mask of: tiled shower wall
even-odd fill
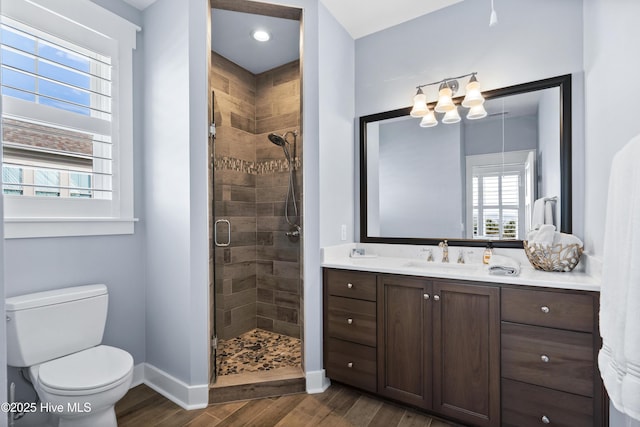
[[[300,242],[290,242],[284,233],[289,230],[284,217],[284,204],[288,181],[286,161],[282,149],[272,144],[267,138],[269,132],[282,134],[288,130],[299,130],[300,116],[300,81],[298,60],[256,76],[217,54],[212,52],[211,86],[214,93],[214,107],[217,130],[214,157],[215,180],[214,189],[216,219],[228,219],[231,223],[231,245],[226,248],[216,248],[216,263],[215,274],[217,331],[219,338],[229,339],[257,327],[300,338],[301,321],[300,309]],[[301,209],[301,168],[296,169],[296,198]],[[218,225],[218,241],[227,242],[226,225]],[[302,141],[299,135],[293,157],[301,158]]]
[[[296,130],[298,134],[295,146],[293,134],[286,137],[291,144],[291,155],[294,160],[294,176],[296,200],[301,217],[301,177],[302,139],[300,133],[300,83],[299,62],[296,61],[258,75],[256,89],[256,153],[257,161],[262,164],[275,165],[270,172],[258,175],[256,184],[257,232],[257,327],[299,338],[301,331],[300,298],[300,240],[291,242],[285,234],[289,229],[284,214],[289,175],[283,150],[269,141],[267,137],[269,133],[274,132],[281,135],[288,131]],[[289,212],[291,221],[297,219],[290,207]]]

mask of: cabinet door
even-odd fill
[[[435,412],[454,418],[474,426],[500,426],[500,404],[500,341],[499,288],[495,287],[460,284],[448,282],[434,281],[433,286],[433,301],[434,391],[433,408]]]
[[[431,408],[431,353],[431,286],[429,281],[382,275],[378,279],[378,393],[390,398],[427,409]]]

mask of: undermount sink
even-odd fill
[[[476,264],[462,264],[455,262],[444,263],[437,261],[433,261],[429,262],[420,260],[412,260],[407,262],[403,265],[404,267],[426,269],[443,269],[462,270],[466,270],[477,269],[482,267]]]

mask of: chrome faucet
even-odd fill
[[[448,263],[449,262],[448,251],[448,245],[447,240],[443,240],[445,241],[439,243],[439,247],[442,248],[442,261],[444,264],[444,262]]]
[[[461,264],[465,264],[464,253],[463,249],[460,249],[458,255],[457,263]]]

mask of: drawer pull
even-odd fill
[[[547,416],[542,416],[541,419],[542,423],[545,424],[550,424],[551,421],[550,420]]]
[[[430,298],[430,295],[425,293],[423,296],[424,299],[427,300]]]
[[[540,308],[543,313],[548,314],[550,311],[549,307],[547,306],[543,306]]]
[[[348,368],[353,368],[353,364],[352,362],[348,362],[347,365]]]
[[[353,320],[352,318],[348,318],[347,321],[347,322],[349,325],[353,324]]]
[[[348,289],[352,289],[353,288],[353,284],[351,283],[347,283],[347,287]]]
[[[541,361],[545,363],[548,363],[550,359],[549,358],[548,356],[543,354],[542,356],[541,354]]]
[[[440,300],[440,296],[438,295],[434,295],[433,297],[435,301],[439,301]]]

